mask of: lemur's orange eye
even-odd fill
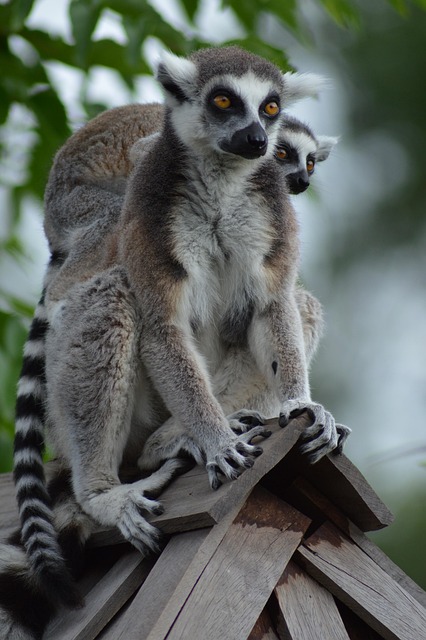
[[[308,159],[306,165],[308,173],[312,173],[314,170],[315,165],[315,161],[311,159]]]
[[[286,159],[288,155],[287,151],[283,148],[277,148],[275,152],[276,157],[282,160]]]
[[[215,96],[213,100],[216,106],[219,108],[224,110],[229,108],[231,105],[231,101],[229,97],[228,96],[219,94],[219,95]]]
[[[267,103],[264,108],[265,113],[270,116],[275,116],[279,113],[280,109],[278,103],[274,101],[270,101],[272,102]]]

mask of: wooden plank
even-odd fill
[[[267,607],[265,607],[262,612],[260,616],[256,622],[247,640],[280,640],[274,629],[273,623]]]
[[[165,619],[170,619],[170,601],[178,590],[180,598],[184,597],[183,579],[192,561],[211,532],[208,528],[187,532],[173,536],[144,583],[136,595],[128,609],[120,618],[111,630],[102,636],[103,640],[129,640],[133,638],[147,638],[151,631],[162,618],[161,623],[166,625],[164,636],[167,632],[168,624]],[[204,568],[204,561],[195,573],[194,580],[198,578],[198,572]],[[171,617],[171,622],[175,619],[175,612]],[[214,543],[211,553],[217,547]],[[179,602],[178,607],[183,603]]]
[[[142,555],[134,549],[129,549],[115,564],[87,595],[84,608],[74,610],[63,610],[51,621],[42,640],[89,640],[93,640],[106,625],[140,585],[147,575],[152,565],[153,561],[143,559]]]
[[[196,584],[168,635],[167,640],[186,640],[196,638],[246,640],[263,609],[274,587],[310,523],[308,518],[263,489],[256,487],[233,522]]]
[[[9,535],[19,527],[19,518],[15,494],[15,490],[12,473],[0,474],[0,541],[5,541]]]
[[[375,562],[423,606],[426,608],[426,592],[416,583],[399,567],[331,502],[303,477],[299,477],[293,482],[286,495],[291,497],[290,503],[307,515],[312,518],[319,514],[324,520],[324,516],[344,532],[349,537]]]
[[[380,529],[391,524],[394,519],[393,515],[367,482],[365,478],[344,454],[336,455],[332,454],[323,458],[314,465],[304,464],[301,473],[320,491],[330,500],[353,522],[363,531],[371,531]]]
[[[223,518],[220,523],[209,529],[186,532],[174,535],[162,553],[156,565],[137,594],[128,612],[120,616],[120,621],[114,627],[112,635],[106,633],[104,640],[130,640],[134,638],[148,640],[158,640],[165,637],[208,562],[226,533],[230,525],[240,510],[239,505]],[[152,610],[147,617],[140,615],[141,611],[148,612],[155,598],[159,598]]]
[[[329,640],[350,640],[335,602],[333,596],[300,568],[294,562],[290,561],[285,570],[274,591],[277,599],[280,613],[278,631],[288,640],[316,640],[323,638]]]
[[[111,620],[104,629],[100,632],[96,638],[96,640],[105,640],[107,637],[115,639],[117,637],[116,632],[121,622],[121,617],[126,614],[133,601],[133,597],[130,597],[129,599],[121,608]]]
[[[345,604],[386,640],[412,640],[426,637],[426,610],[353,542],[330,523],[325,523],[296,551],[295,558],[313,577]]]
[[[351,640],[383,640],[382,637],[357,616],[347,607],[337,599],[336,603],[343,621],[347,630]]]

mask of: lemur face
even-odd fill
[[[205,93],[203,117],[207,130],[211,136],[211,144],[223,152],[236,155],[246,159],[254,159],[268,154],[268,141],[274,142],[278,131],[281,109],[282,91],[280,86],[276,86],[273,82],[258,78],[250,72],[239,78],[235,78],[229,75],[215,80]]]
[[[310,186],[310,179],[314,172],[316,163],[323,161],[328,157],[332,148],[337,142],[337,138],[322,136],[315,137],[308,127],[294,118],[286,117],[282,123],[275,149],[274,154],[285,176],[290,193],[297,194],[304,192]]]
[[[284,127],[280,132],[275,150],[275,156],[281,167],[286,178],[290,193],[294,194],[298,194],[304,191],[309,187],[311,175],[314,173],[317,147],[316,140],[311,138],[303,132],[285,131]]]
[[[282,118],[282,110],[287,101],[291,102],[305,95],[312,95],[312,81],[295,74],[282,74],[276,65],[236,47],[226,47],[200,50],[187,59],[179,58],[171,54],[164,54],[156,75],[166,92],[166,101],[172,124],[182,144],[197,152],[202,152],[204,157],[210,153],[220,154],[225,159],[230,157],[254,160],[272,155]]]

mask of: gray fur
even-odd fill
[[[300,96],[300,89],[271,64],[235,48],[204,51],[186,61],[167,55],[158,72],[166,92],[166,115],[161,133],[148,141],[134,170],[131,149],[137,139],[130,128],[121,138],[117,168],[107,155],[103,166],[83,150],[91,132],[83,130],[57,156],[46,193],[46,230],[52,250],[62,252],[66,261],[47,289],[48,331],[46,341],[47,427],[50,441],[63,466],[71,470],[73,491],[80,507],[99,524],[118,527],[126,538],[142,551],[155,548],[157,533],[140,512],[158,512],[160,504],[144,496],[144,490],[159,491],[181,467],[174,457],[184,448],[206,466],[213,489],[219,485],[218,470],[231,480],[252,465],[261,450],[250,442],[256,436],[267,435],[261,424],[250,429],[246,420],[263,421],[260,411],[271,416],[281,412],[286,420],[293,407],[307,408],[315,418],[305,450],[314,462],[337,445],[339,434],[329,413],[310,400],[306,363],[318,340],[320,321],[302,324],[303,309],[309,308],[309,294],[300,295],[296,286],[298,256],[297,225],[281,173],[271,154],[280,129],[280,117],[270,118],[263,113],[263,102]],[[118,473],[122,462],[134,462],[146,442],[160,437],[154,459],[139,465],[152,469],[171,457],[153,476],[132,485],[120,484]],[[245,109],[237,116],[223,118],[207,105],[215,88],[239,95]],[[242,133],[254,127],[270,137],[267,149],[249,148],[250,160],[239,148]],[[122,214],[123,185],[127,186]],[[243,146],[253,144],[243,137]]]

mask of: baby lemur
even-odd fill
[[[156,532],[141,513],[159,510],[158,502],[143,495],[145,490],[159,491],[180,466],[173,458],[183,448],[206,466],[212,488],[220,486],[219,473],[232,479],[252,465],[261,448],[251,443],[255,436],[267,435],[261,423],[251,429],[250,416],[280,414],[284,424],[294,411],[308,410],[313,420],[302,449],[315,461],[335,448],[349,433],[343,426],[337,429],[332,416],[310,398],[302,323],[297,302],[316,303],[297,288],[298,239],[296,218],[277,162],[273,156],[287,97],[298,93],[298,78],[286,75],[264,60],[233,47],[199,51],[186,60],[166,53],[156,73],[167,94],[164,120],[160,134],[149,141],[128,182],[123,206],[123,186],[131,168],[125,149],[118,148],[118,166],[100,153],[103,163],[80,154],[77,136],[84,140],[84,129],[67,143],[77,174],[70,180],[54,168],[46,196],[46,208],[56,214],[46,220],[46,229],[54,254],[47,288],[46,349],[47,427],[51,444],[63,468],[71,471],[73,491],[82,510],[103,526],[117,526],[126,538],[142,550],[155,545]],[[42,579],[54,576],[56,585],[65,571],[47,510],[41,475],[32,499],[31,525],[25,512],[34,482],[28,469],[35,460],[25,458],[18,436],[15,472],[23,526],[22,536],[34,573]],[[140,466],[150,468],[171,457],[155,474],[130,486],[119,483],[119,465],[142,451],[146,440],[154,458],[141,457]],[[17,434],[25,441],[25,411]],[[34,432],[37,448],[43,436],[41,424]]]

